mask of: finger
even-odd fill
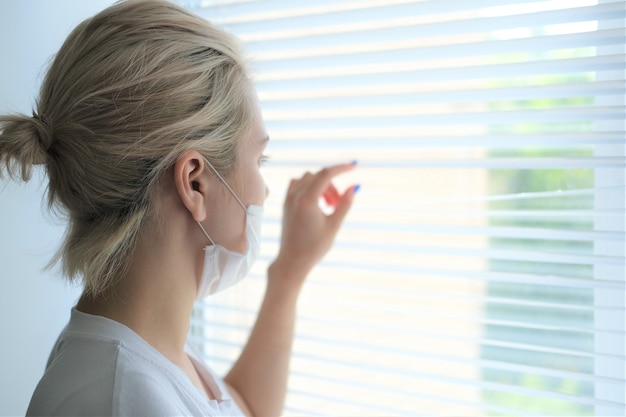
[[[352,205],[354,198],[354,196],[359,189],[361,185],[355,185],[346,190],[339,201],[338,205],[337,205],[333,214],[328,218],[332,223],[335,230],[338,230]]]
[[[310,181],[313,176],[313,175],[310,171],[306,171],[302,176],[300,180],[302,183],[302,181],[307,182],[305,181]]]
[[[323,196],[324,199],[327,204],[333,207],[335,207],[338,203],[341,197],[339,193],[333,184],[331,183],[328,188],[324,191]]]
[[[299,181],[295,179],[291,179],[289,184],[288,186],[287,193],[288,195],[292,193],[295,188],[296,184]]]
[[[289,205],[293,199],[294,192],[298,180],[294,179],[291,179],[287,189],[286,196],[284,200],[284,205],[285,207]]]
[[[302,189],[307,187],[309,183],[313,180],[314,176],[311,172],[305,172],[300,179],[292,179],[290,186],[290,191],[295,192]]]
[[[324,190],[326,190],[330,184],[332,179],[339,174],[355,169],[355,163],[349,163],[347,164],[342,164],[329,167],[323,169],[314,175],[313,181],[311,184],[311,192],[315,195],[319,197],[323,194]]]
[[[298,182],[301,181],[296,179],[291,179],[288,186],[287,191],[287,198],[291,198],[295,192],[298,186]]]

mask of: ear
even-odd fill
[[[199,152],[191,150],[183,154],[174,165],[174,183],[181,201],[190,213],[195,221],[203,221],[206,217],[206,200],[209,194],[209,177],[206,173],[207,166],[202,156]]]

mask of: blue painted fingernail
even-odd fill
[[[357,165],[358,163],[358,161],[356,160],[354,160],[350,163],[353,165]]]
[[[354,187],[353,193],[355,194],[360,190],[361,186],[362,185],[358,184]]]

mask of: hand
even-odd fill
[[[274,274],[290,279],[292,283],[301,284],[308,273],[313,267],[329,250],[340,227],[351,205],[358,186],[352,186],[341,195],[331,181],[336,175],[354,169],[355,163],[329,166],[314,174],[308,172],[301,178],[297,180],[292,180],[289,186],[284,206],[281,246],[278,256],[271,268],[280,269],[280,273]],[[322,196],[330,206],[334,207],[334,212],[329,215],[324,214],[319,207],[319,201]]]

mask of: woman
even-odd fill
[[[186,343],[193,301],[232,285],[245,276],[258,251],[261,215],[267,189],[259,171],[268,139],[252,84],[235,39],[175,5],[160,1],[127,1],[118,3],[79,25],[64,43],[48,71],[33,116],[0,116],[0,164],[11,176],[29,180],[33,165],[44,164],[49,180],[48,195],[50,206],[66,213],[69,223],[65,241],[57,256],[69,280],[81,279],[84,290],[50,356],[47,368],[32,398],[27,415],[228,415],[273,416],[281,413],[285,396],[297,298],[306,275],[330,247],[357,190],[355,186],[340,194],[331,183],[332,177],[353,168],[353,164],[334,166],[290,182],[285,203],[281,250],[268,270],[267,288],[259,316],[241,356],[223,380],[213,374]],[[317,206],[322,196],[336,208],[328,217]]]

